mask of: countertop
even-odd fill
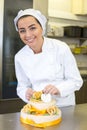
[[[78,104],[80,105],[66,107],[60,108],[62,112],[62,120],[60,124],[53,126],[44,128],[44,129],[45,130],[87,130],[87,103],[85,104]],[[20,113],[18,112],[16,113],[0,114],[0,130],[42,130],[43,128],[38,128],[28,125],[24,124],[20,122]]]

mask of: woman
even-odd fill
[[[45,32],[46,28],[46,23],[47,21],[45,17],[40,11],[32,9],[25,9],[27,10],[22,10],[18,12],[17,16],[15,17],[14,22],[17,31],[18,31],[20,38],[25,45],[15,56],[15,67],[16,75],[18,83],[17,88],[17,93],[20,98],[27,103],[34,91],[41,91],[46,94],[50,93],[57,101],[57,105],[60,106],[64,106],[75,105],[75,96],[74,92],[80,89],[82,85],[83,81],[81,77],[74,57],[67,44],[61,41],[54,39],[44,37]]]

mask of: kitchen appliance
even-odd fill
[[[54,37],[52,36],[57,37],[63,37],[64,35],[64,28],[61,26],[54,25],[56,26],[52,25],[49,24],[47,30],[47,36],[51,37],[50,36]]]
[[[87,38],[87,26],[85,27],[83,27],[82,30],[82,36],[83,38]]]
[[[18,11],[21,9],[32,8],[33,6],[33,1],[31,0],[15,0],[14,2],[11,0],[0,0],[0,5],[1,11],[0,13],[3,23],[0,22],[0,32],[1,36],[0,34],[2,40],[0,40],[0,98],[2,99],[17,98],[16,90],[17,84],[16,75],[15,77],[14,60],[14,56],[18,51],[18,50],[24,46],[24,45],[21,41],[18,35],[18,34],[15,29],[13,21],[15,17],[16,16]],[[3,32],[3,37],[2,35]]]
[[[65,27],[64,28],[64,35],[70,37],[81,37],[82,28],[78,26],[67,26]]]

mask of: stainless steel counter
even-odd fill
[[[46,130],[87,130],[87,104],[82,104],[80,105],[76,105],[75,107],[73,106],[68,107],[60,108],[62,112],[62,122],[59,124],[55,126],[43,128]],[[0,114],[0,130],[42,130],[42,128],[38,128],[27,125],[24,124],[20,122],[20,113],[11,113],[7,114]]]

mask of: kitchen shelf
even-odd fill
[[[52,38],[58,38],[56,39],[61,38],[69,38],[73,39],[71,38],[83,40],[87,40],[87,37],[71,37],[65,36],[61,37],[53,35],[54,36],[47,35],[47,37]]]
[[[61,39],[59,40],[65,41],[65,39],[67,39],[71,40],[69,39],[74,40],[78,40],[79,41],[79,45],[82,45],[85,40],[86,42],[87,38],[87,37],[71,37],[65,36],[61,37],[53,35],[54,36],[47,35],[47,37],[57,39]]]

